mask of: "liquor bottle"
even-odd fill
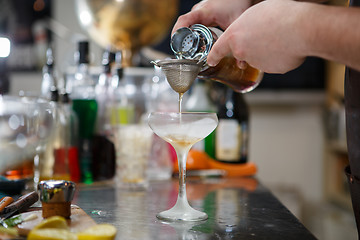
[[[48,48],[46,52],[46,63],[43,67],[42,72],[41,94],[41,96],[49,100],[50,100],[51,96],[51,90],[56,88],[57,84],[56,79],[54,65],[54,60],[53,53],[51,48]]]
[[[67,118],[61,103],[60,102],[58,90],[51,91],[58,96],[52,99],[55,105],[55,120],[56,124],[55,129],[56,134],[54,144],[54,158],[53,175],[52,179],[66,180],[70,180],[69,156],[69,130],[67,126],[68,123]]]
[[[89,72],[89,44],[87,41],[83,41],[78,44],[79,49],[78,54],[78,67],[74,78],[71,83],[71,94],[73,110],[76,112],[79,120],[79,158],[81,173],[81,181],[88,184],[93,183],[92,168],[93,157],[92,154],[92,139],[94,135],[97,115],[97,104],[95,90],[96,81],[92,77]]]
[[[231,163],[246,163],[248,155],[249,117],[249,110],[242,93],[235,92],[231,88],[227,88],[225,98],[222,99],[218,108],[218,113],[219,123],[217,128],[215,131],[216,138],[215,143],[215,159],[222,162]]]
[[[125,124],[134,123],[135,117],[135,105],[133,101],[128,96],[126,89],[126,84],[124,77],[124,70],[122,66],[119,62],[121,59],[117,53],[116,55],[116,60],[113,77],[112,82],[112,86],[114,86],[113,93],[113,98],[111,104],[110,117],[110,121],[111,125],[115,126],[121,124]]]
[[[80,182],[81,178],[78,154],[78,143],[79,141],[78,136],[78,132],[79,124],[77,115],[72,108],[71,100],[68,93],[62,92],[60,96],[61,107],[64,114],[65,122],[66,122],[65,129],[67,141],[69,169],[70,175],[70,180],[74,182]]]
[[[103,69],[99,76],[99,78],[95,88],[96,96],[98,107],[96,129],[97,134],[103,134],[101,135],[107,134],[104,132],[110,131],[109,126],[109,115],[107,112],[107,105],[111,102],[113,97],[112,74],[111,68],[113,63],[115,59],[115,54],[109,51],[105,51],[103,55],[102,64]]]
[[[115,57],[113,65],[111,69],[112,78],[111,81],[111,85],[113,89],[116,89],[122,81],[123,79],[123,74],[122,57],[122,53],[120,52],[116,52],[115,55]]]
[[[108,106],[113,99],[112,73],[111,68],[115,58],[115,54],[108,51],[105,51],[103,55],[102,66],[103,64],[103,70],[99,77],[98,83],[95,88],[96,94],[96,98],[98,105],[98,110],[96,132],[93,138],[92,154],[95,160],[92,165],[92,169],[93,177],[95,181],[110,179],[115,175],[116,164],[115,151],[115,146],[111,139],[112,137],[112,131],[110,123],[110,110]]]
[[[209,92],[206,86],[205,81],[201,79],[197,79],[193,86],[191,94],[186,103],[185,107],[186,111],[193,112],[216,112],[216,108],[209,96]],[[214,158],[215,151],[215,135],[213,131],[212,133],[203,140],[195,144],[193,147],[195,149],[206,152],[210,157]]]
[[[54,131],[46,145],[45,156],[39,163],[39,168],[40,180],[58,179],[59,180],[70,180],[69,168],[68,163],[68,144],[66,124],[65,116],[60,104],[59,103],[59,95],[57,89],[52,89],[50,95],[51,97],[50,102],[53,106],[54,112]]]

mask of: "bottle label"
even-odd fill
[[[215,158],[224,161],[235,162],[239,160],[240,156],[241,142],[241,129],[239,125],[237,120],[229,119],[220,119],[216,132],[216,153]]]

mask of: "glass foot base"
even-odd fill
[[[185,209],[180,209],[175,206],[174,207],[166,211],[161,212],[156,215],[159,220],[166,221],[174,222],[177,221],[203,221],[207,219],[208,219],[208,215],[206,213],[202,212],[201,212],[190,207],[189,207]]]

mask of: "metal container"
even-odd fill
[[[235,91],[243,93],[248,92],[256,88],[261,81],[263,76],[263,72],[255,68],[244,62],[242,67],[240,68],[234,56],[226,56],[214,67],[209,67],[207,64],[207,57],[213,45],[223,32],[216,28],[210,28],[200,24],[194,24],[189,28],[185,27],[179,29],[172,35],[171,39],[170,46],[177,59],[195,60],[201,67],[198,77],[202,79],[214,80],[225,84],[234,89]],[[157,66],[163,66],[165,62],[157,62]],[[186,65],[195,65],[189,61]],[[180,65],[177,61],[172,63]],[[185,65],[182,63],[181,68]]]
[[[69,218],[71,214],[71,202],[73,198],[75,191],[75,183],[70,181],[60,180],[50,180],[46,181],[41,181],[38,186],[38,188],[40,195],[40,199],[42,203],[43,212],[42,213],[42,217],[47,218],[53,216],[62,216],[66,218]]]
[[[180,28],[173,34],[171,39],[170,46],[176,57],[179,59],[183,58],[188,59],[198,60],[200,61],[205,60],[214,42],[217,40],[218,36],[215,32],[210,30],[210,28],[200,24],[195,24],[188,28]]]

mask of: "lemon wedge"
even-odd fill
[[[71,232],[68,226],[65,218],[58,216],[54,216],[44,220],[37,225],[32,229],[28,235],[27,239],[30,240],[111,240],[115,239],[116,234],[117,230],[113,225],[109,224],[98,224],[88,228],[81,232],[77,233]]]
[[[84,231],[77,233],[78,240],[111,240],[115,239],[116,234],[117,230],[113,225],[109,224],[98,224],[84,230]]]
[[[77,240],[77,238],[76,234],[73,233],[66,229],[48,228],[42,228],[44,229],[39,229],[31,230],[27,237],[27,240]]]
[[[7,228],[0,226],[0,234],[4,234],[12,236],[18,236],[18,232],[17,229],[12,227],[8,228]]]
[[[51,228],[60,229],[64,229],[68,230],[69,228],[67,224],[66,219],[60,216],[52,216],[42,221],[37,225],[33,228],[33,230],[40,229]]]

